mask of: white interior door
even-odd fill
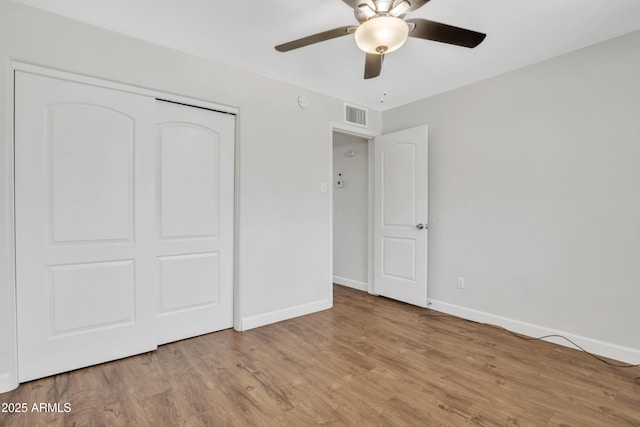
[[[394,299],[423,307],[427,307],[427,253],[428,235],[427,231],[428,211],[427,199],[428,183],[428,151],[427,126],[422,126],[377,137],[374,141],[375,166],[374,171],[374,293]]]
[[[25,381],[151,350],[162,343],[232,326],[233,184],[234,116],[160,102],[146,96],[16,71],[15,88],[15,146],[16,258],[19,381]]]
[[[155,106],[156,134],[156,178],[157,200],[156,252],[160,277],[160,304],[157,333],[159,344],[233,327],[233,269],[234,145],[235,119],[232,115],[158,101]]]

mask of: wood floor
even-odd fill
[[[578,351],[539,341],[523,341],[497,329],[452,318],[420,317],[429,311],[336,285],[334,309],[241,333],[228,330],[163,346],[154,352],[23,384],[17,390],[0,395],[0,403],[27,403],[29,411],[18,414],[0,413],[0,426],[311,426],[316,425],[441,426],[640,426],[640,385],[632,380],[640,374],[639,369],[618,369],[607,366]],[[59,403],[59,413],[32,413],[33,403]]]

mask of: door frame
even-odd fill
[[[233,107],[213,102],[142,87],[55,69],[12,60],[9,69],[7,99],[8,106],[7,137],[9,142],[6,155],[12,161],[4,163],[8,170],[4,173],[7,180],[8,223],[9,241],[7,248],[7,262],[9,267],[6,275],[8,294],[12,302],[8,316],[12,324],[8,325],[9,335],[9,341],[5,343],[10,347],[13,358],[10,362],[12,369],[8,374],[0,375],[0,393],[9,391],[18,387],[17,320],[17,284],[15,267],[16,255],[15,222],[15,169],[13,160],[15,155],[15,126],[14,122],[15,114],[14,106],[15,92],[15,72],[20,71],[94,86],[152,97],[235,115],[234,156],[234,230],[232,258],[233,268],[233,303],[234,329],[239,330],[240,322],[241,305],[238,278],[238,261],[239,197],[239,181],[240,109]],[[0,286],[4,286],[2,276],[0,278]]]
[[[335,122],[331,122],[329,136],[329,169],[331,178],[328,185],[329,201],[328,217],[329,223],[329,295],[333,302],[333,244],[333,203],[334,199],[333,182],[334,177],[333,154],[334,133],[341,133],[361,138],[367,141],[368,150],[368,226],[367,224],[368,236],[367,261],[368,262],[367,275],[367,292],[375,296],[373,281],[374,267],[373,263],[374,213],[374,168],[375,164],[374,153],[374,138],[381,135],[381,133],[369,129],[361,128],[345,123]]]

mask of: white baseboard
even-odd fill
[[[338,276],[333,276],[333,283],[344,286],[348,287],[367,292],[369,291],[369,285],[366,283],[354,280],[353,280]]]
[[[8,392],[17,388],[18,384],[14,377],[8,373],[7,373],[0,375],[0,394],[3,393]]]
[[[496,325],[517,333],[531,337],[539,337],[549,335],[561,335],[573,341],[587,351],[594,354],[630,364],[640,364],[640,350],[622,346],[549,328],[507,318],[435,300],[429,300],[428,308],[437,311],[465,319],[483,323]],[[569,342],[560,338],[548,338],[544,340],[550,342],[571,348],[577,348]]]
[[[274,323],[332,308],[333,306],[333,301],[328,299],[300,305],[282,310],[278,310],[254,316],[246,317],[240,319],[240,328],[237,330],[244,331]]]

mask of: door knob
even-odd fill
[[[426,227],[421,223],[420,223],[416,225],[416,228],[420,230],[424,229]]]

